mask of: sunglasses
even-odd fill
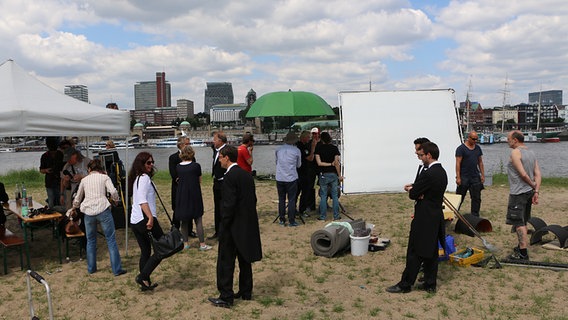
[[[476,141],[479,139],[477,138],[470,138],[471,140]]]
[[[146,165],[152,165],[156,162],[152,161],[148,161],[147,160]]]

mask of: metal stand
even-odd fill
[[[40,320],[35,314],[33,306],[33,301],[31,289],[31,283],[30,278],[34,279],[38,282],[44,285],[46,290],[49,312],[49,319],[53,320],[53,312],[50,288],[46,280],[40,275],[34,271],[28,269],[27,276],[28,298],[31,317],[32,320]]]

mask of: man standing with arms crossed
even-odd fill
[[[467,140],[457,148],[455,153],[456,161],[456,182],[457,188],[456,193],[461,195],[460,207],[463,202],[467,192],[469,190],[471,202],[471,214],[479,217],[481,202],[481,192],[485,180],[484,171],[484,167],[482,157],[483,154],[481,148],[477,145],[478,137],[477,133],[475,131],[471,131],[468,136]]]
[[[532,204],[538,204],[539,191],[541,183],[541,172],[534,152],[526,147],[524,143],[524,136],[519,130],[508,133],[507,140],[510,148],[512,149],[509,163],[507,165],[507,170],[510,190],[506,220],[506,224],[512,225],[515,228],[518,239],[518,246],[513,249],[514,253],[508,257],[513,260],[529,260],[528,249],[527,221],[530,220]]]

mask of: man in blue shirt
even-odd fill
[[[276,161],[276,176],[278,196],[279,200],[278,209],[280,225],[285,226],[286,221],[285,217],[286,209],[286,196],[288,200],[288,214],[289,226],[293,227],[298,226],[297,222],[295,221],[296,209],[296,202],[298,187],[297,181],[298,177],[297,168],[301,167],[301,152],[295,145],[298,139],[294,132],[289,132],[284,139],[285,144],[281,146],[275,151]]]
[[[468,190],[469,190],[471,201],[471,214],[475,216],[479,216],[481,201],[481,192],[485,180],[484,171],[484,167],[482,157],[483,154],[481,148],[476,144],[478,140],[478,136],[475,131],[471,131],[468,135],[468,139],[456,149],[455,158],[456,156],[456,182],[457,188],[456,193],[462,196],[461,201],[462,203]]]

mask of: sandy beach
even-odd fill
[[[125,229],[117,230],[117,236],[124,266],[129,273],[115,278],[111,272],[107,248],[103,237],[98,238],[98,272],[88,276],[85,259],[80,260],[77,246],[71,245],[70,261],[58,262],[56,244],[48,230],[35,231],[31,249],[33,268],[46,279],[51,287],[55,319],[522,319],[568,319],[568,272],[535,268],[504,266],[500,269],[452,266],[445,262],[440,264],[437,294],[414,290],[407,294],[388,294],[384,288],[397,283],[404,268],[406,246],[413,204],[405,194],[342,195],[340,200],[349,215],[376,225],[374,233],[393,242],[386,250],[355,257],[348,252],[329,258],[315,256],[310,244],[311,234],[331,221],[317,221],[315,213],[297,228],[283,227],[273,222],[276,215],[277,201],[275,182],[257,181],[258,208],[264,255],[263,260],[253,265],[254,285],[253,301],[236,300],[232,309],[215,308],[206,299],[211,296],[217,296],[215,272],[217,242],[207,241],[215,248],[206,252],[197,251],[197,239],[191,241],[192,248],[163,261],[153,274],[153,280],[160,285],[152,292],[141,292],[134,279],[137,273],[139,250],[133,235],[129,236],[128,255],[125,251]],[[504,258],[516,244],[516,237],[504,222],[508,191],[507,184],[496,184],[485,189],[482,194],[482,216],[491,221],[494,231],[483,235],[489,242],[502,250],[496,256]],[[17,250],[9,250],[9,274],[0,276],[0,319],[29,319],[29,312],[25,272],[20,271]],[[533,216],[541,218],[548,224],[568,225],[566,187],[552,187],[544,184],[541,190],[540,204],[533,207]],[[540,244],[529,247],[530,260],[568,264],[568,251],[546,250]],[[211,185],[207,182],[203,185],[205,209],[204,223],[208,236],[213,233],[213,213]],[[34,281],[33,287],[35,312],[43,319],[47,317],[47,301],[43,287]],[[483,244],[479,239],[453,233],[455,221],[448,228],[448,234],[453,234],[458,249],[472,246],[483,249]],[[158,188],[169,210],[169,181],[158,181]],[[7,225],[12,230],[21,233],[14,216],[9,216]],[[41,199],[43,189],[31,190],[35,199]],[[162,213],[159,218],[162,226],[168,226],[167,219]],[[467,200],[462,207],[463,214],[470,207]]]

